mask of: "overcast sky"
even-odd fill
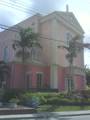
[[[16,24],[21,21],[37,13],[47,14],[51,12],[56,10],[60,10],[65,11],[66,9],[66,4],[70,5],[69,6],[69,11],[73,12],[76,17],[83,28],[85,32],[85,42],[90,42],[90,0],[0,0],[0,24],[8,25],[12,25]],[[86,63],[89,67],[90,65],[90,54],[89,50],[85,50],[85,65]]]

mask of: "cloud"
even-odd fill
[[[46,13],[51,12],[56,10],[60,10],[62,5],[63,5],[66,0],[33,0],[33,4],[32,5],[33,9],[36,8],[37,8],[38,11],[42,13]]]
[[[55,10],[59,10],[61,6],[64,2],[66,0],[56,0],[58,1],[54,0],[53,1],[51,0],[26,0],[28,1],[24,0],[6,0],[8,1],[4,0],[0,0],[0,23],[7,25],[12,25],[16,24],[21,21],[28,17],[30,17],[30,16],[40,12],[40,13],[44,14],[45,12],[45,14],[51,12]],[[10,6],[9,7],[6,5],[3,6],[2,3],[7,4],[9,3]],[[16,6],[19,8],[14,8]]]
[[[90,34],[90,14],[87,12],[82,12],[78,14],[78,19],[85,32],[86,35]]]

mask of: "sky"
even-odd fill
[[[21,21],[22,21],[27,18],[37,13],[47,14],[56,10],[57,11],[65,11],[66,9],[66,5],[67,3],[69,7],[69,11],[74,13],[74,14],[78,20],[80,24],[84,30],[85,32],[84,37],[85,35],[84,42],[86,42],[90,43],[90,0],[0,0],[0,24],[2,24],[6,25],[11,26],[20,22]],[[90,51],[87,49],[86,48],[84,54],[85,58],[84,56],[85,66],[86,64],[89,68],[90,66]]]

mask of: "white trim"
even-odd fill
[[[27,90],[28,89],[32,88],[33,84],[32,83],[32,72],[30,71],[28,72],[26,72],[25,76],[26,86]],[[27,78],[28,74],[30,79],[28,80]],[[27,82],[29,83],[31,84],[27,84]]]
[[[38,86],[41,88],[43,88],[44,82],[44,73],[42,72],[36,72],[36,85],[38,89]],[[39,80],[41,80],[40,83],[41,81],[40,85],[38,85],[37,84],[37,77],[38,73],[40,75],[42,75],[42,79]]]
[[[32,71],[27,71],[26,74],[32,74]]]
[[[66,31],[68,32],[65,32],[65,39],[66,45],[69,45],[69,41],[72,40],[73,35],[72,34],[70,31]],[[67,37],[72,37],[70,38],[66,39],[68,38]],[[67,36],[67,35],[68,35],[69,36]]]
[[[45,74],[42,72],[36,72],[36,74]]]
[[[60,21],[60,22],[68,27],[78,34],[83,35],[81,34],[85,34],[84,33],[83,29],[80,27],[80,29],[78,28],[74,25],[69,22],[65,19],[64,19],[62,15],[58,14],[58,12],[54,12],[46,16],[44,16],[44,17],[40,19],[40,23],[46,22],[47,20],[56,19]],[[82,30],[80,30],[81,28]],[[76,20],[77,20],[77,19],[76,18]]]

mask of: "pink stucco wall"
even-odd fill
[[[67,68],[58,67],[58,90],[61,91],[65,91],[66,88],[64,87],[66,86],[65,83],[65,75],[67,72]],[[85,89],[85,76],[81,75],[79,75],[75,74],[74,79],[74,86],[75,90],[81,90]]]
[[[11,64],[11,75],[10,84],[10,88],[20,88],[18,89],[24,88],[24,84],[23,75],[23,68],[22,64]]]
[[[48,66],[32,65],[28,64],[29,65],[25,65],[24,68],[26,72],[27,73],[31,72],[32,74],[32,88],[36,88],[37,87],[36,74],[38,72],[42,72],[43,73],[43,77],[44,83],[45,85],[49,85],[50,83],[50,67]],[[11,65],[11,69],[12,73],[11,74],[10,84],[10,88],[15,88],[22,89],[22,88],[26,89],[27,85],[26,87],[26,82],[23,78],[23,65],[19,63],[20,64],[13,64]]]
[[[50,67],[48,66],[44,66],[34,65],[30,65],[28,66],[27,67],[27,72],[30,72],[28,71],[32,72],[32,82],[33,88],[36,88],[37,86],[36,82],[37,84],[36,77],[36,73],[40,72],[43,73],[43,77],[44,83],[45,85],[50,83]]]
[[[60,91],[64,91],[65,89],[65,79],[64,81],[65,72],[64,68],[59,67],[58,70],[58,90]]]
[[[74,78],[74,82],[75,88],[76,90],[80,90],[85,89],[85,80],[84,76],[78,75],[77,74]]]
[[[32,73],[32,88],[37,88],[37,82],[36,73],[43,73],[43,79],[45,87],[51,86],[50,85],[50,66],[34,65],[33,65],[28,64],[24,66],[26,73]],[[26,82],[23,78],[23,65],[19,63],[12,63],[11,66],[11,78],[9,82],[8,80],[8,87],[13,88],[23,89],[27,89],[27,85]],[[58,90],[61,91],[65,91],[65,79],[66,69],[62,67],[58,67],[57,78],[58,76]],[[75,90],[81,90],[85,88],[85,80],[84,76],[80,75],[76,75],[75,74],[74,79]]]

